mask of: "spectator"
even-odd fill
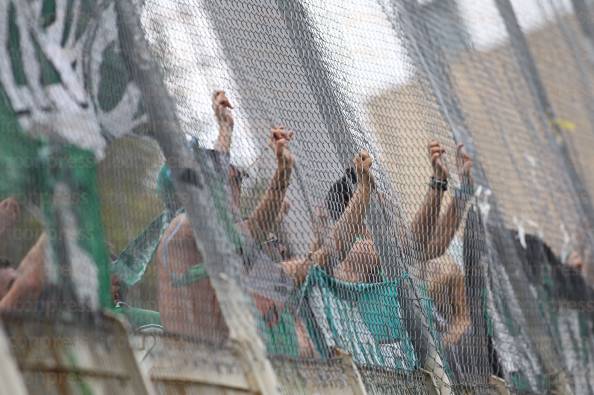
[[[8,262],[0,262],[0,311],[7,311],[23,309],[39,308],[39,303],[43,295],[46,283],[45,260],[48,243],[46,233],[42,233],[33,246],[24,257],[16,270],[10,266]],[[7,230],[13,227],[20,216],[20,207],[18,201],[11,197],[0,202],[0,237]],[[112,288],[114,292],[114,297],[118,299],[121,291],[119,281],[114,277],[112,281]]]
[[[4,296],[8,293],[14,283],[14,281],[18,278],[18,274],[15,269],[11,267],[11,263],[5,259],[0,262],[0,302]]]
[[[313,265],[327,266],[332,259],[332,250],[325,246],[315,249],[306,257],[274,262],[268,254],[267,236],[274,233],[286,210],[285,196],[293,166],[293,158],[288,148],[292,133],[280,128],[273,128],[271,141],[277,160],[277,168],[268,187],[256,208],[246,220],[236,222],[243,239],[241,250],[244,262],[241,281],[253,298],[256,306],[267,320],[267,325],[274,325],[292,290],[305,279],[309,268]],[[189,278],[185,275],[191,271],[198,272],[202,258],[195,244],[188,217],[182,213],[173,219],[163,235],[157,253],[157,263],[159,270],[159,301],[162,324],[171,332],[190,334],[201,332],[202,337],[214,335],[214,340],[221,339],[226,330],[214,292],[202,267],[200,271],[203,275],[194,277],[194,281],[186,282],[183,287],[176,283],[178,278]],[[369,171],[372,161],[367,153],[362,153],[355,158],[355,169],[361,180],[350,205],[331,232],[336,245],[345,257],[353,240],[349,229],[355,223],[361,223],[368,202],[373,182]],[[230,113],[231,105],[223,92],[218,92],[213,99],[215,115],[220,125],[216,156],[228,155],[233,124]],[[241,174],[235,167],[229,166],[228,176],[232,201],[231,211],[238,212],[241,189]],[[299,342],[304,343],[304,328],[297,323]]]
[[[175,217],[164,233],[157,251],[157,263],[159,270],[159,301],[162,323],[169,331],[192,334],[198,326],[201,330],[221,336],[226,330],[213,290],[201,265],[202,257],[195,244],[189,220],[184,212]],[[267,189],[254,211],[243,221],[237,220],[237,227],[243,237],[242,253],[245,263],[244,285],[252,292],[262,298],[274,300],[282,304],[290,286],[290,280],[282,268],[268,257],[260,246],[276,228],[277,222],[282,219],[284,197],[289,184],[293,163],[293,158],[287,146],[293,134],[282,127],[272,129],[270,142],[274,150],[277,161],[277,168]],[[232,204],[231,210],[238,216],[241,191],[241,172],[232,165],[224,166],[224,162],[228,160],[234,123],[231,113],[232,106],[223,91],[217,91],[213,98],[213,109],[219,125],[219,135],[212,156],[227,172]],[[182,278],[192,271],[201,274],[188,284],[182,287],[176,280]],[[277,285],[270,286],[270,280]],[[256,303],[261,306],[267,303]],[[278,221],[270,221],[271,217]]]
[[[12,228],[18,219],[20,212],[19,203],[13,198],[8,198],[0,201],[0,236],[3,236],[7,230]],[[11,263],[7,260],[2,260],[0,263],[0,304],[2,299],[8,293],[18,276],[17,271],[11,267]]]
[[[464,350],[458,346],[463,335],[468,332],[471,325],[470,313],[466,295],[465,278],[461,267],[450,261],[431,261],[446,252],[462,220],[466,205],[473,192],[473,182],[471,174],[472,162],[461,144],[457,148],[456,161],[458,172],[461,178],[461,187],[457,190],[442,214],[441,207],[447,185],[449,173],[443,158],[446,150],[438,143],[433,140],[428,146],[433,172],[426,196],[411,225],[412,237],[408,240],[401,229],[397,231],[398,241],[404,242],[404,249],[413,252],[419,263],[419,274],[427,286],[428,295],[435,303],[432,312],[437,329],[442,335],[447,357],[452,366],[458,367],[459,356]],[[379,259],[371,234],[364,224],[364,213],[356,223],[351,223],[350,232],[355,238],[347,257],[334,268],[333,275],[338,279],[349,282],[383,282]],[[350,167],[341,179],[333,185],[327,196],[326,202],[327,210],[333,220],[340,220],[345,210],[352,204],[354,193],[352,192],[358,185],[357,171]],[[325,234],[324,230],[315,232],[317,236],[313,244],[320,245],[324,242],[317,239]],[[318,228],[327,228],[324,216],[318,215],[321,219]],[[369,198],[362,209],[366,210]],[[327,310],[331,306],[323,306]]]
[[[591,299],[594,295],[593,291],[586,282],[582,274],[584,266],[583,255],[584,248],[577,248],[570,253],[565,264],[540,237],[532,234],[524,234],[522,239],[517,231],[509,230],[514,242],[520,262],[530,284],[543,287],[546,291],[549,298],[556,301],[582,302]]]
[[[473,188],[473,182],[471,174],[472,160],[465,152],[462,144],[458,145],[456,159],[458,170],[461,177],[461,187],[450,202],[444,214],[440,215],[442,200],[447,187],[449,172],[443,160],[445,150],[437,141],[431,141],[428,146],[433,172],[426,196],[411,225],[412,233],[412,245],[407,246],[409,251],[415,251],[422,264],[421,276],[427,281],[429,294],[437,303],[438,310],[448,310],[453,312],[444,329],[444,342],[449,343],[456,343],[470,324],[465,294],[464,277],[461,269],[453,263],[440,264],[426,263],[444,254],[453,238],[463,216],[465,206]],[[369,231],[364,224],[363,218],[359,217],[357,223],[351,223],[350,228],[351,237],[355,238],[348,255],[334,270],[335,277],[344,281],[359,282],[371,282],[380,280],[379,269],[380,262]],[[344,176],[331,187],[326,199],[326,205],[332,219],[336,220],[341,217],[353,198],[353,186],[357,185],[358,177],[353,168],[349,168]],[[398,239],[406,241],[401,235]],[[445,318],[438,321],[445,323]],[[342,239],[348,242],[348,237]]]
[[[345,205],[336,222],[327,233],[329,241],[322,237],[324,223],[314,226],[314,239],[311,252],[306,259],[301,258],[285,261],[281,264],[297,283],[303,282],[311,265],[315,264],[334,271],[336,276],[347,281],[355,281],[365,274],[349,270],[358,265],[367,273],[370,267],[374,268],[378,267],[378,259],[369,234],[363,223],[368,207],[372,191],[375,187],[375,181],[370,171],[373,161],[371,157],[366,151],[362,151],[354,159],[354,166],[351,171],[359,181],[355,190],[349,198],[349,202]],[[369,258],[373,261],[369,265],[360,265],[360,260]],[[323,215],[321,222],[327,222]]]
[[[457,154],[458,169],[462,179],[462,185],[446,209],[446,213],[440,216],[442,202],[444,193],[447,189],[449,172],[443,161],[445,150],[438,142],[432,141],[429,145],[429,152],[433,169],[433,173],[426,196],[411,225],[414,245],[411,250],[418,251],[420,260],[425,261],[439,257],[446,251],[460,223],[465,206],[473,186],[471,174],[472,160],[464,151],[462,144],[458,145]],[[347,206],[353,195],[352,189],[357,183],[357,178],[353,168],[349,168],[344,176],[332,186],[327,196],[326,204],[332,219],[336,220],[340,217]],[[362,241],[369,238],[370,234],[365,225],[361,223],[352,232]],[[370,247],[363,250],[373,251]]]
[[[14,310],[20,307],[26,306],[31,307],[36,303],[42,291],[45,277],[44,257],[47,244],[47,238],[44,232],[25,256],[16,270],[6,266],[0,269],[0,311]],[[0,202],[0,235],[13,227],[20,216],[20,207],[18,202],[15,198],[11,197]]]

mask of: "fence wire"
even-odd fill
[[[585,0],[473,1],[364,0],[350,3],[329,0],[146,0],[134,3],[151,51],[137,62],[157,65],[175,109],[176,130],[197,168],[183,168],[184,155],[173,157],[163,144],[162,130],[171,130],[171,124],[157,116],[150,88],[130,57],[136,50],[126,45],[125,21],[114,1],[12,1],[0,6],[8,21],[0,35],[0,85],[2,122],[0,232],[1,311],[58,317],[62,310],[109,308],[126,318],[133,333],[170,335],[217,347],[237,338],[237,322],[251,323],[261,344],[285,393],[322,393],[353,384],[353,372],[368,393],[430,393],[435,386],[443,393],[497,393],[499,378],[512,393],[594,394],[591,303],[594,296],[594,178],[592,174],[594,138],[594,4]],[[237,282],[242,298],[225,293]]]

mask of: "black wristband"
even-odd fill
[[[447,188],[448,184],[447,179],[443,180],[438,179],[434,176],[431,177],[431,181],[429,184],[433,189],[443,191],[447,191]]]

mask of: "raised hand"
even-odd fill
[[[429,154],[433,171],[433,176],[438,180],[447,180],[449,173],[444,161],[445,150],[441,144],[435,140],[433,140],[429,143],[428,148]]]
[[[220,90],[221,91],[216,91],[213,95],[213,104],[212,104],[215,115],[220,127],[233,128],[234,124],[233,117],[230,110],[234,108],[231,104],[224,91]]]
[[[213,110],[219,126],[219,134],[214,148],[218,151],[227,154],[229,154],[231,146],[234,120],[230,110],[233,108],[229,100],[226,96],[224,91],[220,90],[215,92],[213,95],[212,102]]]
[[[460,174],[462,184],[467,185],[473,185],[473,180],[471,172],[472,168],[473,162],[469,155],[465,152],[463,144],[458,144],[457,148],[456,161],[459,176]]]
[[[277,221],[271,221],[271,218],[276,219],[282,216],[283,204],[290,181],[294,159],[289,149],[288,145],[293,136],[293,132],[286,130],[281,126],[272,128],[269,143],[275,154],[277,162],[277,168],[273,175],[267,188],[256,207],[249,217],[245,221],[247,226],[252,236],[259,241],[265,241],[276,225]]]
[[[279,168],[291,168],[294,162],[294,158],[289,149],[288,145],[289,141],[293,138],[293,132],[289,130],[285,130],[283,126],[279,126],[271,129],[271,136],[270,143],[274,150]]]
[[[367,151],[363,150],[357,154],[353,160],[355,169],[357,176],[358,181],[362,183],[365,186],[369,185],[373,188],[375,187],[375,183],[372,175],[370,171],[373,162],[372,158]]]

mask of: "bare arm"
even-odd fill
[[[355,157],[354,162],[358,180],[356,189],[345,210],[335,225],[332,230],[332,236],[341,261],[343,260],[358,237],[365,232],[364,223],[365,216],[369,205],[371,192],[374,187],[374,181],[370,171],[372,160],[368,153],[364,151]]]
[[[455,234],[461,222],[466,205],[467,199],[457,196],[449,203],[444,214],[439,220],[433,237],[426,245],[424,256],[425,259],[434,259],[444,254]]]
[[[426,268],[429,278],[426,279],[428,286],[429,295],[435,302],[438,310],[447,314],[447,328],[445,333],[443,339],[446,344],[450,344],[457,343],[468,328],[470,324],[470,313],[467,301],[464,275],[458,266],[454,263],[449,261],[432,264],[436,266]]]
[[[426,250],[428,244],[433,238],[440,214],[442,197],[444,192],[439,188],[434,186],[430,186],[424,200],[411,225],[413,239],[414,243],[421,247],[416,250]],[[446,150],[436,141],[430,141],[428,148],[433,170],[433,178],[440,182],[447,180],[448,175],[448,171],[443,162],[442,157]]]
[[[470,325],[470,314],[467,303],[466,292],[466,288],[464,282],[464,276],[459,270],[453,270],[444,277],[440,285],[447,290],[448,300],[452,308],[452,315],[449,321],[447,331],[443,339],[446,344],[453,344],[458,343],[463,334],[465,333]]]
[[[346,208],[336,223],[332,228],[330,233],[340,260],[343,261],[359,237],[368,238],[369,235],[364,223],[365,216],[368,209],[372,190],[375,188],[375,182],[370,171],[372,163],[372,159],[366,151],[363,151],[354,158],[354,165],[357,176],[357,187],[350,200]],[[319,265],[326,265],[332,253],[331,248],[323,243],[321,243],[320,248],[311,254],[311,259]]]
[[[426,246],[424,251],[425,259],[434,259],[444,254],[460,225],[464,212],[467,203],[472,194],[473,186],[473,182],[471,174],[472,161],[468,155],[464,152],[462,143],[457,148],[457,162],[459,174],[461,175],[462,185],[461,189],[457,191],[454,197],[448,206],[445,213],[439,220],[436,226],[433,234]]]
[[[378,268],[380,267],[380,260],[375,248],[373,240],[369,237],[362,240],[356,241],[349,253],[334,271],[335,277],[341,280],[351,282],[369,282],[373,281]]]
[[[226,96],[224,91],[216,91],[213,96],[213,108],[219,127],[219,133],[214,148],[217,151],[229,154],[231,145],[234,121],[230,111],[233,107]]]
[[[421,246],[424,250],[429,242],[433,238],[439,219],[441,208],[441,204],[443,196],[443,191],[429,187],[422,204],[415,216],[411,225],[413,240],[415,244]]]
[[[379,258],[375,249],[371,236],[362,223],[362,218],[359,224],[356,222],[363,216],[357,216],[345,217],[346,211],[341,218],[346,220],[334,226],[333,232],[333,236],[337,243],[337,249],[339,244],[343,247],[348,245],[353,247],[345,249],[344,256],[335,271],[336,277],[344,281],[357,282],[366,282],[379,266]],[[322,243],[314,243],[315,249],[307,258],[296,259],[285,261],[282,264],[284,270],[293,280],[298,285],[302,283],[305,279],[309,270],[312,265],[324,266],[328,264],[332,252],[330,248]],[[352,198],[348,205],[354,204],[358,206],[363,203],[353,202]],[[358,235],[363,236],[362,240],[355,240]],[[345,222],[354,220],[349,227]],[[338,239],[338,237],[346,237],[346,239]]]
[[[293,158],[288,148],[288,143],[292,136],[292,132],[286,131],[282,128],[275,128],[272,132],[272,139],[277,159],[277,168],[270,182],[259,203],[246,221],[246,224],[253,238],[262,242],[275,226],[276,219],[281,211],[286,194],[288,188],[293,166]]]
[[[285,273],[293,279],[294,284],[298,286],[304,282],[307,276],[309,269],[314,263],[314,259],[302,258],[295,259],[289,260],[281,262],[281,265]]]
[[[315,251],[322,248],[326,232],[328,228],[328,215],[326,210],[322,208],[317,208],[315,214],[314,223],[312,224],[313,230],[313,238],[309,250],[311,251]]]
[[[331,231],[331,236],[339,253],[341,261],[345,258],[359,235],[368,236],[363,222],[369,203],[371,192],[374,187],[374,181],[370,171],[372,160],[368,153],[364,151],[355,157],[354,162],[358,181],[356,190],[349,202],[347,207]],[[299,284],[304,281],[311,266],[315,264],[321,266],[327,265],[332,252],[328,246],[321,242],[322,235],[315,235],[314,240],[314,250],[305,258],[284,261],[282,265],[285,272],[292,277],[295,283]],[[314,231],[318,232],[321,230],[318,226]],[[325,216],[319,216],[323,222]]]
[[[288,212],[290,209],[290,204],[286,198],[282,203],[280,211],[278,212],[273,224],[269,233],[271,233],[277,235],[281,232],[281,225]]]
[[[15,309],[22,304],[26,306],[36,302],[43,289],[45,281],[45,252],[47,245],[47,235],[43,233],[21,262],[18,268],[19,275],[6,295],[0,301],[0,311],[5,311]]]

